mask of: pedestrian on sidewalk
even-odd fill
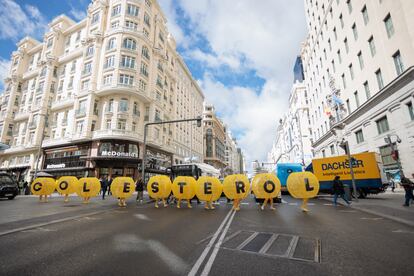
[[[404,176],[402,176],[401,180],[401,184],[403,187],[405,191],[405,204],[402,205],[408,207],[411,200],[413,200],[413,182],[412,182],[407,178]]]
[[[138,181],[137,179],[136,184],[135,190],[137,193],[136,201],[142,203],[143,203],[143,198],[144,184],[141,177],[138,177]]]
[[[107,184],[108,196],[112,194],[111,189],[111,185],[113,180],[111,176],[110,175],[107,179]],[[116,175],[115,176],[116,178]]]
[[[333,179],[333,184],[334,202],[334,206],[337,206],[337,201],[338,197],[340,197],[346,202],[349,207],[350,203],[345,197],[345,192],[343,183],[340,179],[340,176],[335,176],[334,181]]]
[[[108,181],[106,177],[101,177],[101,181],[100,179],[101,184],[102,198],[102,200],[105,200],[105,195],[107,191],[108,187]]]

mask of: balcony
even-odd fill
[[[19,111],[19,112],[15,114],[14,119],[15,120],[17,121],[22,120],[29,118],[29,114],[30,116],[29,112],[26,111],[26,110],[23,110]]]
[[[120,94],[121,95],[125,95],[138,96],[140,100],[144,103],[149,103],[151,100],[143,91],[138,89],[136,86],[119,84],[111,84],[109,85],[101,86],[100,89],[95,92],[96,95],[103,96]]]
[[[49,147],[59,145],[65,144],[69,144],[71,141],[71,139],[67,137],[62,137],[64,138],[51,138],[43,140],[42,147]]]
[[[126,130],[115,129],[99,130],[93,132],[92,137],[94,139],[102,139],[106,138],[113,139],[111,138],[118,139],[124,139],[136,141],[143,141],[142,130],[143,129],[138,128],[138,132],[137,132]]]
[[[86,116],[86,110],[84,109],[79,109],[75,111],[75,116],[78,117],[82,117]]]
[[[70,107],[74,105],[74,97],[72,96],[64,98],[62,98],[57,100],[53,102],[51,106],[51,110],[53,111],[61,109],[68,107]]]

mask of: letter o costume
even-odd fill
[[[60,177],[56,182],[56,190],[62,195],[67,195],[75,193],[77,188],[79,184],[79,182],[77,178],[73,176],[62,176],[64,177]]]
[[[257,174],[254,178],[252,182],[252,189],[256,197],[256,198],[265,199],[269,199],[274,198],[278,196],[281,190],[281,186],[280,181],[276,176],[276,175],[268,173],[264,173],[266,174]]]

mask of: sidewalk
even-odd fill
[[[358,203],[355,199],[352,202],[351,208],[382,217],[398,222],[414,227],[414,204],[407,207],[402,206],[405,200],[405,193],[403,189],[397,188],[394,193],[389,190],[388,189],[385,193],[381,193],[376,195],[369,195],[364,199],[358,199]],[[334,201],[333,200],[332,196],[328,197],[322,197],[322,199]],[[337,203],[342,204],[341,199]]]

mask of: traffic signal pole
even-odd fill
[[[159,125],[168,124],[179,123],[184,122],[197,121],[197,127],[201,127],[202,119],[201,115],[196,118],[176,120],[164,121],[146,123],[144,124],[144,128],[143,147],[142,167],[141,169],[141,178],[144,183],[145,183],[145,173],[146,155],[146,143],[148,128],[151,125]]]
[[[350,169],[350,172],[352,184],[353,190],[355,193],[355,201],[358,202],[357,196],[357,192],[355,178],[353,167],[353,159],[351,155],[348,141],[344,141],[340,146],[345,150],[347,155]]]

